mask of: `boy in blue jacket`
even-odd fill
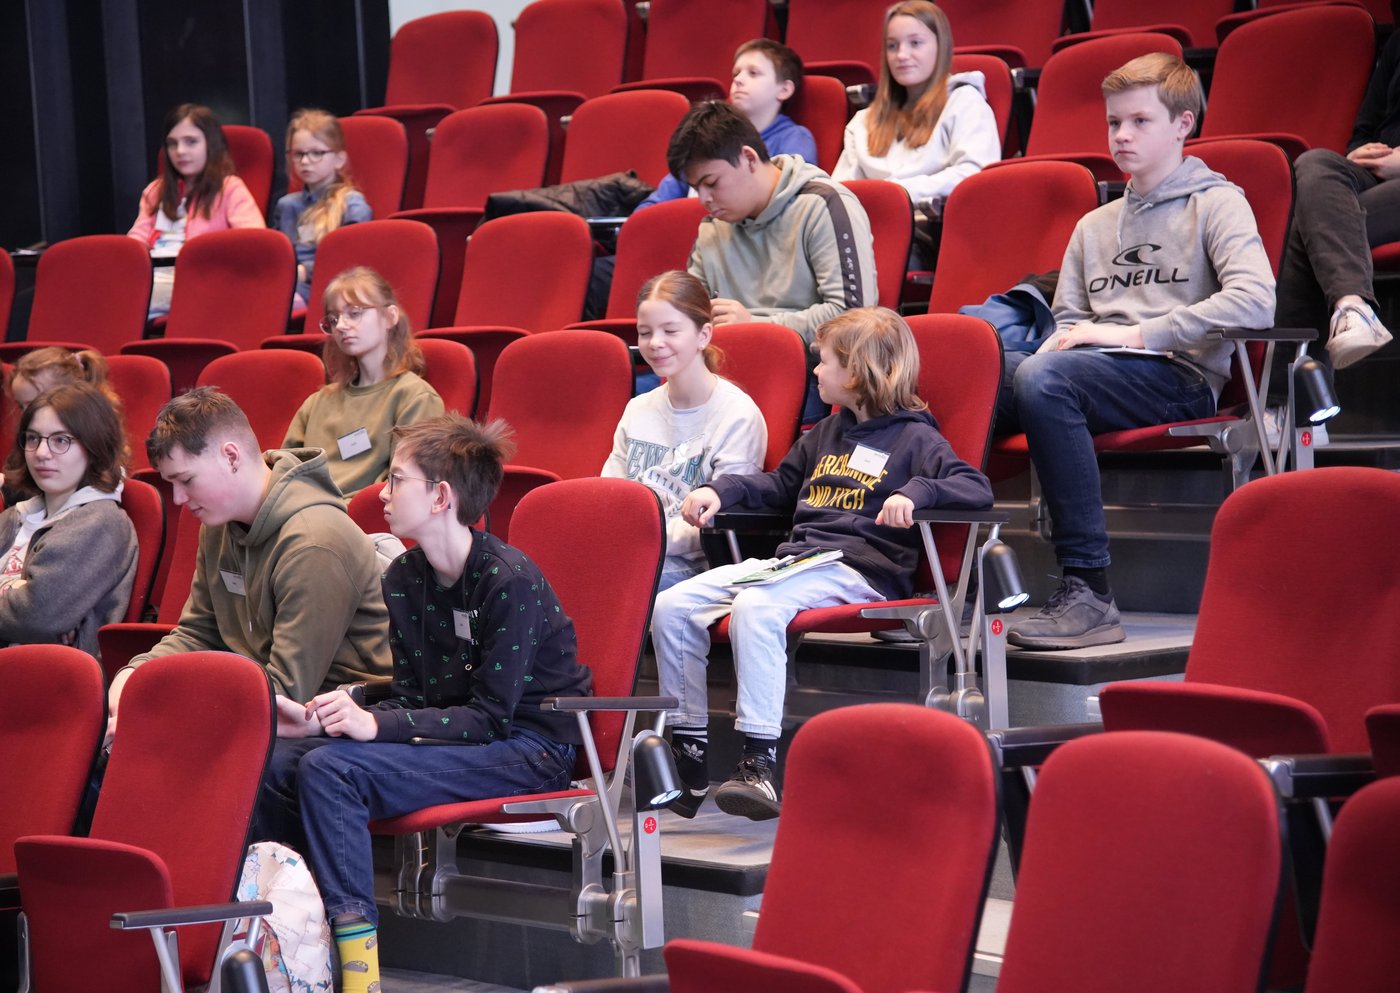
[[[862,308],[845,312],[818,328],[814,345],[820,357],[815,373],[822,401],[841,407],[803,436],[773,473],[722,477],[689,493],[680,513],[691,524],[706,525],[722,507],[736,506],[794,513],[791,539],[776,549],[780,557],[819,550],[841,551],[841,558],[770,584],[736,588],[735,581],[767,564],[756,559],[712,569],[667,590],[656,598],[652,632],[662,694],[677,696],[680,708],[670,715],[674,728],[673,749],[686,791],[669,809],[692,818],[709,792],[706,672],[710,626],[728,613],[738,689],[736,728],[744,734],[744,754],[733,776],[716,790],[716,804],[725,812],[760,820],[778,816],[781,798],[774,777],[786,686],[786,626],[800,610],[909,596],[922,542],[913,525],[913,511],[934,507],[973,509],[990,507],[993,495],[985,475],[956,456],[916,393],[919,355],[907,323],[888,308]]]

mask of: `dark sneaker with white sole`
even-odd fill
[[[1102,599],[1078,576],[1066,576],[1058,589],[1036,614],[1012,627],[1007,633],[1008,642],[1019,647],[1042,650],[1074,649],[1122,642],[1126,636],[1121,624],[1119,612],[1112,598]]]
[[[715,793],[716,804],[722,812],[756,821],[766,820],[778,817],[780,812],[780,794],[773,775],[773,764],[763,755],[744,755],[731,778],[719,786]]]

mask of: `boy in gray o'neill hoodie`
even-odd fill
[[[1052,538],[1063,575],[1061,587],[1037,614],[1008,631],[1008,641],[1028,648],[1059,649],[1113,643],[1125,637],[1107,579],[1108,540],[1092,434],[1211,416],[1229,374],[1230,344],[1205,337],[1212,327],[1271,327],[1274,311],[1274,278],[1251,210],[1240,189],[1182,152],[1203,105],[1196,75],[1177,58],[1157,52],[1131,61],[1104,79],[1110,149],[1116,165],[1131,177],[1125,197],[1090,212],[1077,225],[1065,255],[1053,306],[1057,329],[1034,355],[1008,353],[997,415],[997,432],[1024,431],[1052,518]]]

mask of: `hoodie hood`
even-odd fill
[[[797,156],[778,155],[771,158],[772,163],[780,169],[780,177],[768,204],[756,218],[746,219],[738,223],[738,227],[756,231],[765,228],[780,217],[789,204],[809,181],[820,180],[830,184],[831,178],[818,167]]]
[[[950,94],[957,88],[966,86],[975,89],[977,93],[985,99],[986,95],[985,74],[979,70],[950,74],[947,78],[947,87]]]
[[[326,453],[322,449],[271,450],[262,454],[272,473],[259,512],[245,532],[240,524],[230,524],[230,533],[238,543],[247,546],[258,546],[277,536],[289,518],[307,508],[324,504],[344,512],[344,499],[330,476]]]

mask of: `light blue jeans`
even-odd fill
[[[776,584],[744,588],[737,592],[730,586],[733,580],[762,568],[765,560],[749,559],[740,563],[717,567],[676,585],[656,596],[651,634],[658,667],[661,694],[678,697],[679,709],[667,715],[671,723],[683,727],[705,726],[708,721],[707,669],[710,646],[709,627],[727,614],[732,615],[729,632],[738,684],[736,728],[743,733],[766,737],[780,737],[786,687],[787,625],[800,610],[883,599],[857,571],[839,561],[803,572]]]

